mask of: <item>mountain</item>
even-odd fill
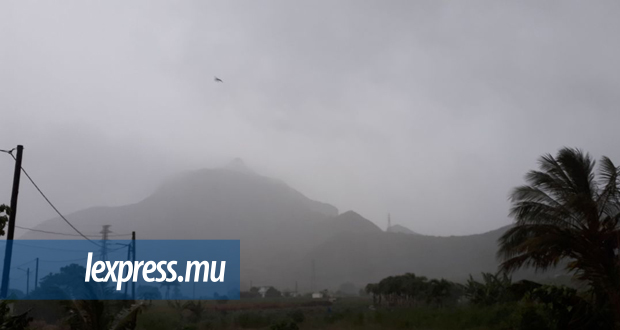
[[[392,231],[385,232],[360,214],[350,211],[340,214],[335,206],[310,199],[281,181],[262,176],[249,169],[241,160],[236,160],[224,168],[206,169],[183,173],[166,181],[151,195],[138,203],[117,207],[94,207],[70,214],[66,217],[84,233],[98,233],[103,225],[110,225],[113,233],[122,234],[136,231],[137,239],[241,239],[242,282],[258,285],[274,285],[280,288],[293,288],[297,282],[301,291],[311,290],[311,264],[315,264],[315,288],[335,288],[348,281],[361,286],[390,275],[412,272],[421,275],[459,280],[465,279],[469,275],[496,271],[497,240],[507,227],[483,234],[457,237],[436,237],[413,234],[406,235],[397,227]],[[61,232],[69,232],[66,225],[60,218],[47,221],[34,229]],[[67,239],[38,232],[31,232],[21,237],[28,239]]]
[[[397,224],[389,227],[386,231],[392,233],[398,233],[414,235],[421,235],[417,233],[404,226]]]

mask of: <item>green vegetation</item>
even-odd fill
[[[27,312],[20,313],[16,315],[12,312],[9,306],[10,301],[2,300],[0,302],[0,329],[16,329],[14,330],[26,329],[28,324],[32,321],[32,317],[28,316]],[[5,235],[4,229],[9,219],[10,208],[4,204],[0,204],[0,237]]]
[[[602,319],[620,328],[620,226],[620,186],[619,182],[620,170],[607,156],[601,159],[598,175],[594,172],[595,163],[589,155],[575,149],[564,148],[559,151],[557,156],[546,155],[540,158],[540,171],[530,171],[525,178],[528,184],[514,189],[511,197],[513,204],[511,215],[516,219],[516,225],[505,233],[500,239],[500,247],[498,255],[504,259],[500,269],[509,272],[528,265],[542,270],[558,265],[561,261],[568,260],[567,269],[575,274],[578,279],[588,284],[592,298],[589,301],[595,310],[602,311]]]
[[[471,276],[464,284],[441,279],[431,279],[411,273],[386,277],[378,282],[367,284],[358,297],[354,283],[345,283],[333,295],[324,290],[325,297],[320,299],[283,294],[273,286],[263,291],[256,287],[241,293],[241,300],[191,301],[150,301],[147,305],[130,302],[101,302],[95,301],[45,302],[56,309],[56,318],[40,314],[41,302],[21,302],[17,305],[22,312],[32,308],[37,322],[31,323],[32,329],[260,329],[286,330],[309,329],[597,329],[620,329],[620,169],[604,156],[597,175],[594,170],[595,162],[579,150],[564,148],[556,156],[546,155],[540,159],[540,170],[528,172],[526,179],[528,185],[516,188],[511,195],[512,205],[511,213],[517,222],[500,237],[498,256],[503,260],[497,273],[482,273],[480,281]],[[511,272],[528,266],[541,270],[563,265],[585,289],[581,290],[563,285],[540,283],[524,280],[513,282]],[[60,273],[46,276],[32,295],[41,294],[58,286],[70,286],[82,270],[66,266]],[[10,324],[18,329],[28,323],[27,315],[9,316],[6,302],[1,302],[2,325]],[[138,287],[138,295],[145,300],[161,297],[158,287]],[[166,297],[175,286],[165,286]],[[0,226],[7,220],[0,217]]]
[[[380,305],[386,303],[391,306],[402,305],[415,306],[424,303],[438,306],[442,306],[446,300],[450,299],[455,300],[460,293],[461,287],[443,279],[439,280],[435,279],[428,281],[426,277],[418,277],[413,274],[409,273],[401,276],[391,276],[382,280],[376,284],[368,284],[365,289],[366,293],[372,294],[374,304]]]
[[[9,218],[10,209],[9,206],[8,206],[4,204],[0,204],[0,236],[4,236],[5,234],[5,228]]]

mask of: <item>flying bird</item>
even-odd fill
[[[214,77],[214,81],[217,82],[223,83],[223,82],[220,78],[216,77]]]

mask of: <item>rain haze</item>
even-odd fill
[[[0,3],[0,149],[25,145],[23,166],[64,214],[99,205],[112,206],[136,203],[150,195],[167,178],[183,171],[222,166],[238,156],[257,173],[280,179],[312,199],[334,205],[342,212],[352,209],[384,229],[388,212],[393,221],[419,233],[444,236],[482,233],[509,224],[507,198],[511,188],[523,184],[524,173],[535,167],[537,158],[565,146],[582,148],[598,159],[603,155],[619,160],[620,84],[620,2],[608,1],[584,3],[579,1],[545,2],[335,1],[218,1],[153,1],[59,2],[7,1]],[[27,180],[22,178],[19,203],[19,223],[29,228],[56,216]],[[0,157],[0,202],[9,203],[14,162],[8,155]]]

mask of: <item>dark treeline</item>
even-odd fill
[[[423,276],[416,276],[413,272],[398,276],[391,276],[384,279],[377,283],[368,284],[365,288],[365,292],[372,295],[374,303],[378,305],[387,304],[391,306],[398,305],[402,305],[415,306],[421,304],[431,304],[441,306],[449,300],[453,301],[459,296],[462,291],[462,287],[452,282],[442,279],[439,280],[435,279],[429,280]]]

